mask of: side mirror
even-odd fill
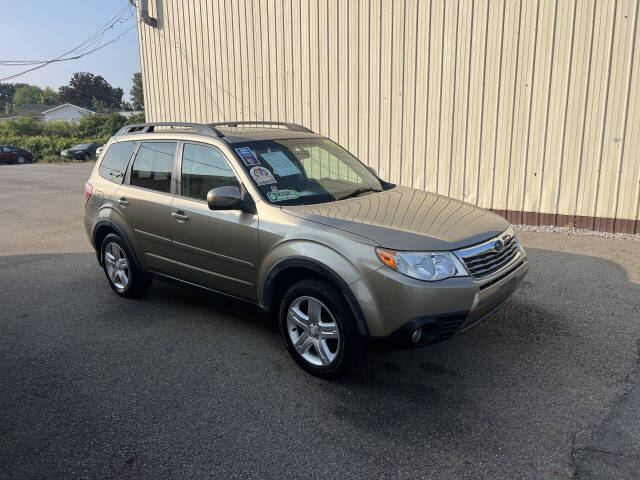
[[[207,193],[207,203],[210,210],[233,210],[242,209],[243,205],[243,198],[239,189],[234,186],[224,186],[222,187],[214,188]]]

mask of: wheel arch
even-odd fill
[[[131,254],[135,267],[140,271],[142,271],[141,265],[135,253],[134,249],[123,228],[116,222],[108,218],[103,218],[96,223],[93,229],[92,238],[92,242],[97,255],[99,264],[102,266],[102,261],[100,249],[103,241],[106,236],[111,233],[117,234],[123,241]]]
[[[279,300],[290,286],[305,278],[318,278],[329,282],[337,288],[351,309],[360,335],[368,337],[370,333],[360,306],[348,285],[336,272],[317,260],[307,257],[290,257],[280,261],[270,269],[264,282],[263,295],[264,307],[266,311],[272,312],[279,307]]]

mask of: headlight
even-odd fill
[[[377,248],[376,252],[381,261],[391,268],[407,276],[421,280],[428,281],[434,281],[441,280],[455,276],[467,276],[466,271],[457,258],[452,252],[401,252],[387,249]]]

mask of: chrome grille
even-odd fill
[[[519,246],[517,238],[511,229],[500,236],[499,236],[479,246],[457,251],[458,254],[465,264],[471,275],[475,278],[483,278],[499,270],[515,258],[519,251]]]

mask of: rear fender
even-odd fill
[[[115,210],[111,209],[103,208],[100,213],[108,213],[108,216],[102,216],[96,223],[94,227],[91,239],[95,249],[100,265],[102,265],[101,253],[100,251],[101,245],[96,245],[96,235],[101,228],[108,228],[120,236],[132,255],[135,267],[142,272],[143,268],[136,255],[136,250],[134,244],[131,240],[134,234],[132,230],[128,227],[127,227],[122,218]],[[105,211],[109,209],[109,213]]]

